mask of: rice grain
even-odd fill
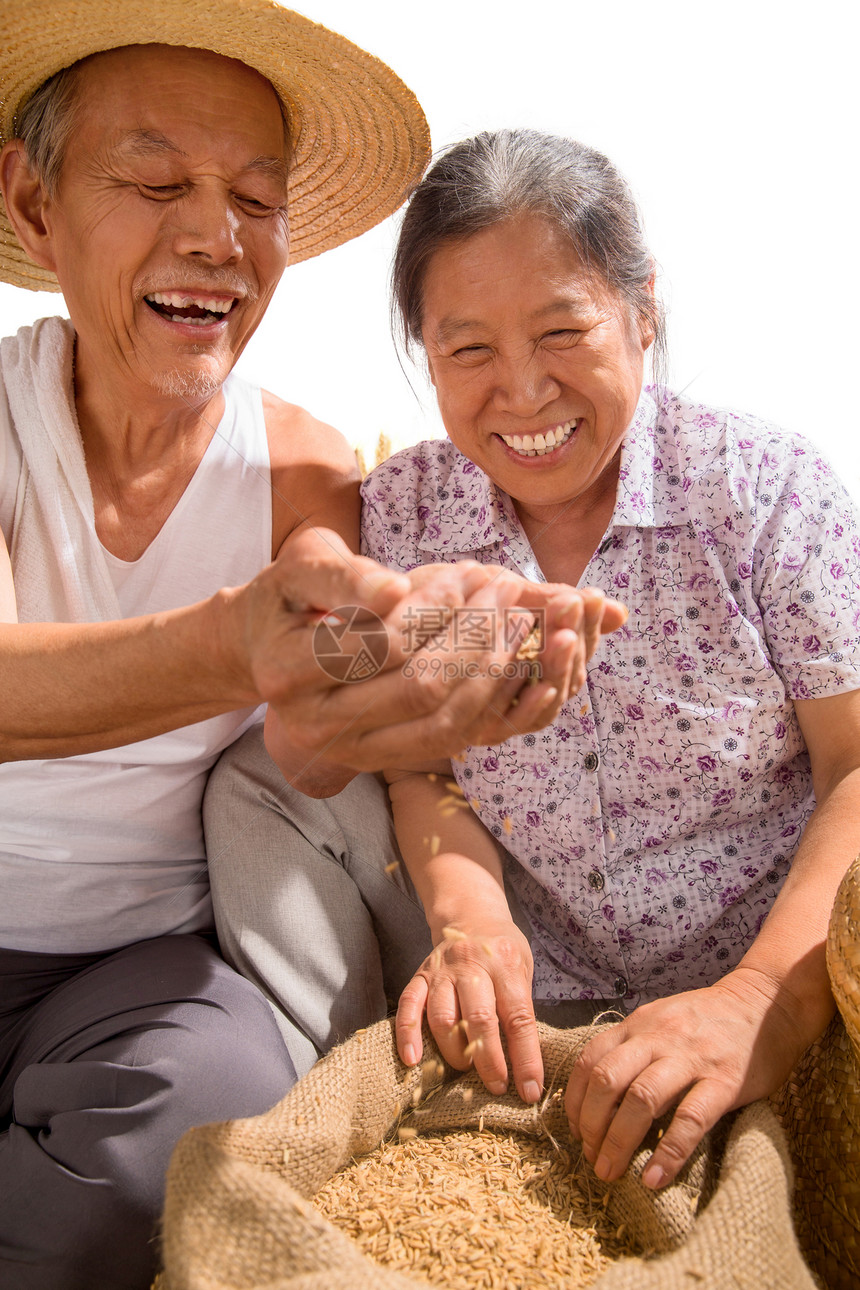
[[[627,1253],[599,1201],[590,1199],[585,1181],[578,1177],[571,1152],[544,1137],[470,1130],[431,1134],[405,1133],[401,1126],[396,1143],[385,1143],[338,1174],[315,1195],[313,1204],[325,1218],[349,1235],[365,1255],[384,1267],[425,1279],[431,1285],[457,1290],[577,1290],[590,1285],[617,1257]]]

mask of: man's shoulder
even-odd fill
[[[342,433],[335,428],[312,415],[307,409],[282,399],[268,391],[260,390],[273,471],[286,466],[305,465],[327,466],[337,473],[355,473],[357,469],[355,454]]]
[[[306,522],[334,529],[352,547],[358,542],[358,486],[360,475],[355,454],[342,434],[301,407],[283,400],[267,391],[261,391],[261,396],[271,470],[274,550],[276,551],[299,524]]]

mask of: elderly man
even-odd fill
[[[337,433],[302,411],[229,376],[287,265],[344,241],[393,211],[427,156],[426,125],[413,97],[389,70],[353,45],[266,0],[98,0],[7,0],[2,21],[2,277],[25,287],[61,287],[72,320],[47,319],[3,342],[0,405],[0,948],[0,1282],[11,1287],[145,1287],[154,1271],[153,1237],[170,1149],[190,1124],[262,1112],[289,1088],[295,1070],[262,993],[225,965],[214,942],[201,827],[201,800],[208,769],[267,705],[267,745],[285,776],[314,797],[337,793],[358,771],[505,737],[516,682],[498,675],[516,645],[462,651],[445,675],[398,668],[423,642],[403,630],[420,606],[442,624],[460,607],[494,612],[537,602],[516,578],[467,565],[430,572],[421,586],[356,556],[358,487],[352,454]],[[545,679],[521,698],[516,725],[536,729],[554,717],[594,645],[600,606],[546,592]],[[341,606],[356,606],[355,625],[383,634],[374,677],[343,686],[313,659],[314,631]]]

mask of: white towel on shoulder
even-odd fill
[[[95,527],[93,500],[74,408],[73,385],[74,328],[69,320],[51,316],[0,341],[0,367],[14,430],[23,452],[23,467],[16,498],[11,556],[20,622],[79,622],[116,620],[123,617]]]

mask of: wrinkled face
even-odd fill
[[[654,336],[634,323],[624,302],[584,268],[568,239],[549,220],[529,214],[441,247],[431,258],[425,277],[422,336],[442,418],[452,442],[516,500],[537,514],[579,500],[586,504],[615,493],[621,442],[633,416],[641,389],[644,355]]]
[[[155,46],[134,46],[98,55],[81,68],[81,96],[54,199],[49,201],[45,214],[54,266],[78,335],[77,361],[137,398],[141,383],[160,394],[196,401],[216,392],[260,321],[287,261],[286,146],[279,104],[269,83],[246,65],[204,51]]]

